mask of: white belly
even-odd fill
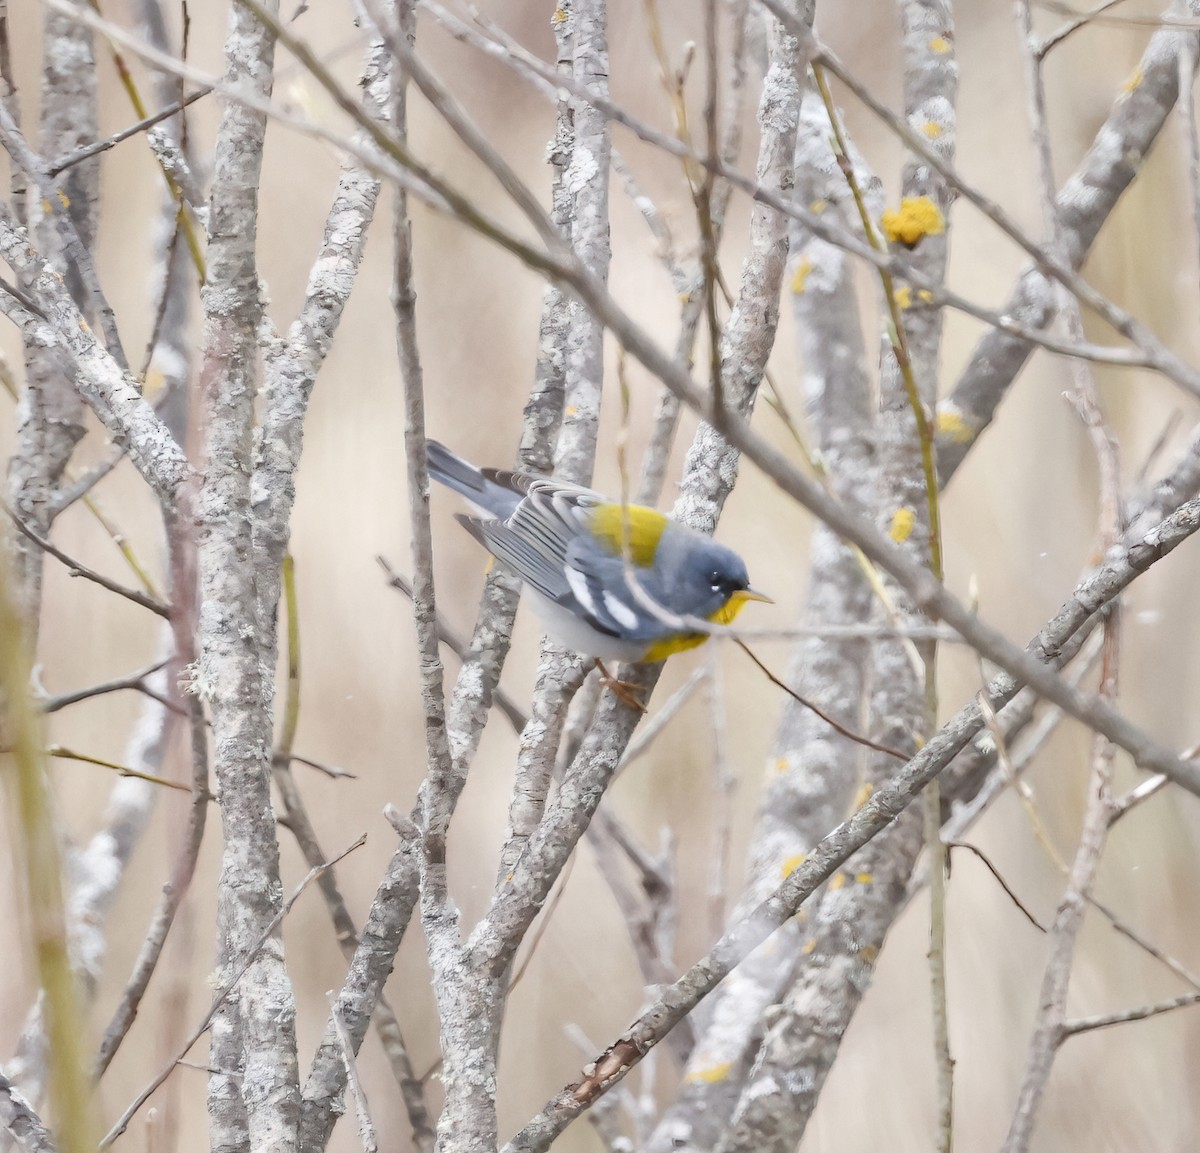
[[[535,612],[542,621],[548,634],[564,646],[580,653],[606,661],[637,662],[650,647],[646,641],[629,641],[600,632],[582,618],[527,586],[526,593]]]

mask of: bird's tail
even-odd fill
[[[435,440],[426,441],[428,467],[431,478],[459,493],[485,514],[507,521],[522,498],[522,494],[497,483],[482,471]]]

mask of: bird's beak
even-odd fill
[[[735,591],[732,598],[740,604],[751,601],[774,604],[774,600],[768,596],[751,588]]]

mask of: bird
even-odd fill
[[[465,497],[482,515],[457,514],[457,518],[482,545],[522,579],[548,634],[570,649],[596,660],[605,676],[604,660],[651,664],[704,643],[711,633],[695,628],[698,621],[729,625],[750,601],[774,602],[751,587],[745,563],[736,552],[648,507],[616,502],[590,489],[562,481],[507,470],[478,468],[433,439],[426,442],[429,476]]]

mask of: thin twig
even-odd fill
[[[541,913],[537,925],[528,938],[528,945],[523,956],[514,966],[514,970],[507,987],[507,991],[510,995],[525,976],[548,929],[550,922],[564,895],[576,858],[572,857],[557,879],[554,888]]]
[[[737,778],[730,765],[724,681],[716,648],[707,657],[707,708],[710,731],[712,787],[714,817],[707,862],[708,874],[707,888],[709,928],[712,936],[718,935],[727,923],[728,892],[733,822]]]
[[[966,842],[948,839],[943,842],[947,848],[966,850],[978,858],[984,865],[1014,905],[1037,930],[1043,933],[1049,931],[1037,919],[1020,899],[997,867],[978,846]]]
[[[878,743],[847,728],[810,700],[799,694],[778,677],[738,638],[734,638],[734,643],[744,651],[767,678],[796,701],[814,713],[838,733],[855,743],[904,762],[909,760],[909,756],[894,747]]]
[[[205,830],[209,802],[213,799],[208,786],[209,768],[205,720],[200,702],[193,697],[189,702],[192,781],[191,785],[192,801],[178,856],[172,866],[169,883],[163,887],[163,893],[118,1004],[104,1032],[92,1074],[98,1079],[104,1074],[131,1027],[159,960],[168,935],[193,878]]]
[[[117,144],[138,134],[177,114],[212,92],[212,88],[204,87],[102,140],[96,141],[57,159],[47,167],[47,176],[56,177],[63,171],[88,159],[111,149]]]
[[[299,759],[291,750],[299,720],[301,666],[300,621],[294,562],[290,554],[285,554],[283,572],[288,684],[280,733],[272,758],[273,773],[284,811],[279,821],[291,831],[307,863],[313,868],[326,857],[289,764]],[[377,998],[372,1019],[408,1112],[416,1145],[425,1153],[433,1146],[429,1109],[414,1071],[396,1013],[381,991]],[[321,876],[319,884],[343,956],[352,965],[360,940],[360,934],[339,887],[335,873],[331,869]],[[341,1012],[335,1008],[330,1017],[345,1055],[353,1056],[356,1049]],[[340,770],[332,774],[326,766],[318,766],[331,775],[348,776]]]
[[[373,1019],[379,1029],[380,1018],[375,1011],[384,984],[392,970],[395,955],[409,923],[417,899],[419,834],[414,824],[389,807],[384,811],[400,838],[374,896],[336,1004],[351,1037],[352,1049],[360,1046]],[[333,1020],[328,1019],[305,1083],[299,1131],[300,1150],[323,1150],[338,1117],[344,1112],[345,1069]],[[401,1086],[413,1126],[413,1144],[424,1153],[433,1149],[434,1132],[427,1116],[421,1128],[411,1106],[423,1096],[423,1085],[415,1076],[413,1086]]]
[[[498,686],[493,691],[493,704],[503,713],[518,736],[528,722],[528,716],[504,689]],[[469,642],[462,636],[439,613],[437,623],[440,640],[460,659],[465,659]],[[387,576],[389,585],[411,600],[413,595],[411,582],[392,567],[385,557],[377,555],[376,559]]]
[[[1066,886],[1058,906],[1050,938],[1049,955],[1042,980],[1038,1013],[1010,1126],[1003,1146],[1005,1153],[1024,1153],[1031,1140],[1035,1119],[1062,1041],[1068,989],[1077,939],[1112,822],[1112,781],[1115,747],[1099,734],[1092,734],[1092,767],[1083,826]],[[1065,260],[1067,247],[1056,199],[1042,60],[1036,53],[1030,0],[1017,0],[1015,10],[1025,63],[1032,132],[1037,155],[1048,248],[1057,260]],[[1094,381],[1084,362],[1072,361],[1072,401],[1088,433],[1097,459],[1100,479],[1099,534],[1105,551],[1116,544],[1121,534],[1121,494],[1116,444],[1104,421]],[[1099,694],[1102,699],[1115,699],[1118,691],[1119,609],[1115,603],[1103,621],[1104,643]],[[1069,336],[1083,331],[1079,300],[1060,287],[1060,308]]]
[[[1088,899],[1089,905],[1105,917],[1113,929],[1166,968],[1195,991],[1200,992],[1200,974],[1195,973],[1132,927],[1112,909],[1091,895]]]
[[[142,780],[161,786],[185,792],[190,794],[192,790],[191,786],[132,768],[112,761],[72,750],[56,744],[46,747],[46,754],[53,757],[91,764],[113,770],[120,776]]]
[[[942,727],[892,780],[881,784],[851,818],[821,840],[775,891],[725,934],[705,957],[669,987],[659,990],[659,996],[577,1081],[565,1087],[505,1146],[505,1153],[519,1153],[543,1149],[598,1097],[615,1084],[742,960],[831,876],[859,849],[896,819],[935,775],[978,735],[985,723],[978,706],[969,704]],[[1064,629],[1062,617],[1039,641],[1056,666],[1059,653],[1082,621]],[[991,682],[988,695],[993,708],[999,708],[1015,697],[1019,687],[1004,674]],[[1121,590],[1110,586],[1105,601]],[[1111,556],[1101,573],[1115,563]]]
[[[1061,1027],[1060,1036],[1062,1040],[1088,1032],[1113,1026],[1147,1019],[1171,1011],[1192,1006],[1200,1003],[1200,991],[1123,1011],[1064,1021]]]
[[[447,211],[530,266],[558,278],[566,271],[559,259],[542,254],[486,216],[427,169],[406,155],[400,168],[385,158],[397,159],[393,143],[384,135],[373,140],[383,148],[383,157],[324,125],[309,121],[192,68],[141,43],[122,28],[62,0],[42,0],[52,10],[66,12],[88,26],[104,31],[156,66],[200,83],[211,85],[214,91],[265,113],[300,132],[329,141],[369,169],[418,193],[437,211]],[[592,101],[615,121],[633,129],[639,137],[675,156],[687,156],[703,164],[712,165],[717,174],[756,201],[801,222],[816,234],[870,263],[909,280],[914,287],[932,293],[931,304],[952,307],[1004,333],[1057,354],[1128,367],[1146,367],[1171,376],[1173,371],[1161,357],[1127,349],[1066,343],[1020,323],[1009,313],[986,309],[948,289],[930,282],[897,255],[881,256],[850,235],[828,227],[820,216],[763,187],[728,164],[689,150],[678,141],[634,119],[618,107],[597,97]],[[577,87],[564,78],[563,87],[574,93]],[[347,95],[338,105],[354,107]],[[521,68],[533,67],[529,60],[521,60]],[[641,359],[635,343],[628,346]]]
[[[359,1080],[353,1046],[344,1020],[335,1003],[331,1002],[331,1015],[335,1025],[344,1063],[348,1085],[354,1098],[358,1117],[360,1142],[364,1153],[377,1153],[378,1143],[364,1089]]]
[[[145,682],[148,677],[162,668],[168,663],[169,658],[164,658],[133,674],[115,679],[69,693],[46,697],[42,703],[42,711],[48,714],[56,712],[70,705],[99,696],[126,690],[137,690],[166,707],[185,715],[179,705],[150,688]]]
[[[304,757],[293,752],[290,756],[290,761],[299,763],[320,772],[331,779],[349,779],[354,780],[358,779],[358,774],[349,771],[338,766]]]
[[[1195,37],[1184,37],[1179,56],[1180,84],[1180,104],[1182,112],[1182,128],[1185,138],[1188,166],[1188,178],[1192,215],[1193,239],[1200,251],[1200,127],[1197,123],[1195,96],[1198,46]],[[1200,276],[1200,267],[1196,271]]]
[[[70,955],[59,832],[56,826],[41,746],[39,719],[29,693],[31,670],[26,644],[26,624],[17,612],[7,557],[0,554],[0,691],[4,698],[4,724],[7,737],[12,743],[11,791],[19,892],[30,912],[30,934],[35,964],[34,975],[41,993],[49,1058],[49,1097],[57,1129],[57,1137],[66,1153],[84,1153],[93,1143],[89,1085],[84,1064],[79,993]]]
[[[167,1078],[196,1042],[207,1030],[218,1010],[254,962],[259,953],[275,933],[298,899],[311,883],[365,843],[368,836],[364,833],[334,858],[310,870],[266,928],[230,980],[220,987],[203,1019],[187,1038],[177,1053],[125,1109],[99,1144],[100,1149],[108,1148],[125,1130],[140,1108]]]
[[[1097,18],[1124,0],[1104,0],[1086,12],[1073,14],[1067,6],[1048,3],[1043,5],[1049,9],[1059,11],[1071,17],[1064,26],[1044,39],[1036,46],[1035,53],[1037,60],[1042,60],[1055,48],[1080,29],[1090,24],[1099,22]]]
[[[38,533],[17,516],[13,509],[5,503],[3,507],[18,531],[36,544],[44,551],[66,566],[71,576],[84,578],[165,618],[170,618],[170,606],[138,590],[125,587],[65,554],[47,539]]]
[[[987,699],[986,688],[977,694],[976,700],[985,718],[987,728],[994,746],[999,777],[1014,790],[1025,813],[1035,837],[1046,853],[1047,857],[1064,876],[1068,873],[1068,866],[1059,852],[1039,813],[1032,790],[1023,776],[1019,774],[1009,754],[1006,737],[996,712]]]
[[[122,346],[113,311],[100,285],[92,254],[83,239],[71,213],[59,198],[59,190],[48,173],[45,160],[32,149],[5,105],[0,101],[0,137],[14,164],[22,168],[36,185],[62,249],[63,258],[78,277],[85,299],[97,316],[107,350],[123,371],[128,372],[129,365]]]
[[[1145,779],[1118,799],[1114,800],[1109,821],[1110,826],[1127,814],[1133,808],[1160,792],[1170,782],[1160,773]]]

